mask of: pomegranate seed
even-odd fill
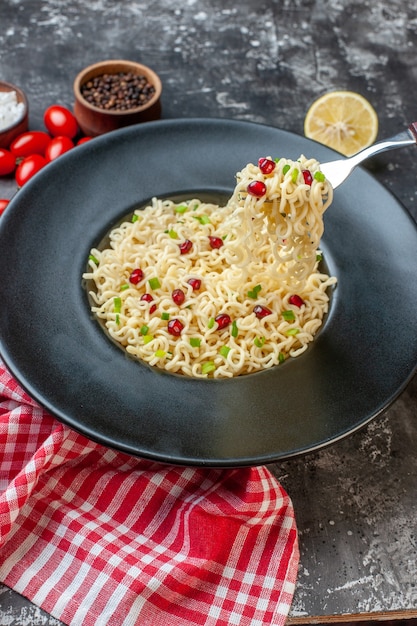
[[[213,249],[217,249],[221,248],[224,244],[223,240],[219,237],[213,236],[209,236],[209,240],[211,248]]]
[[[265,158],[260,158],[258,161],[258,166],[262,173],[267,175],[272,173],[274,170],[276,166],[275,162],[269,159]]]
[[[146,293],[141,296],[140,300],[145,301],[149,303],[153,301],[153,298],[151,294],[147,293]],[[150,306],[149,313],[154,313],[156,309],[156,305],[154,304]]]
[[[142,270],[139,268],[135,268],[131,273],[129,278],[129,282],[135,285],[139,283],[143,278],[144,275]]]
[[[173,319],[168,322],[168,331],[171,335],[176,336],[180,336],[184,326],[180,320],[176,319]]]
[[[187,239],[183,243],[179,244],[180,251],[181,255],[186,254],[191,250],[193,245],[191,241]]]
[[[261,319],[273,313],[272,312],[269,308],[268,308],[261,305],[256,305],[253,310],[255,314],[258,319]]]
[[[289,296],[289,303],[300,308],[303,304],[305,304],[304,300],[298,295],[296,294]]]
[[[313,181],[313,177],[310,171],[308,170],[302,170],[302,174],[304,179],[305,184],[306,184],[311,186]]]
[[[248,184],[247,191],[248,193],[256,197],[261,197],[265,195],[267,190],[266,185],[261,181],[255,180]]]
[[[218,325],[218,329],[220,330],[226,328],[231,323],[231,319],[229,315],[227,314],[219,314],[215,319]]]
[[[186,282],[188,282],[194,291],[199,290],[201,286],[201,280],[197,278],[191,278]]]
[[[172,298],[175,304],[180,305],[184,302],[185,298],[185,296],[184,292],[180,289],[175,289],[172,293]]]

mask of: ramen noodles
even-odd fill
[[[125,221],[109,233],[109,245],[104,249],[91,249],[88,271],[83,275],[93,286],[89,292],[93,312],[102,322],[110,337],[134,357],[170,372],[196,377],[226,378],[259,371],[281,363],[304,352],[322,324],[329,305],[329,288],[337,280],[321,270],[320,240],[323,233],[323,214],[332,201],[332,188],[321,172],[318,161],[301,156],[299,160],[261,158],[257,165],[249,164],[237,174],[234,192],[224,207],[194,199],[178,203],[168,200],[154,198],[149,206],[135,211],[131,220]]]

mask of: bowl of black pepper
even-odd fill
[[[160,101],[162,86],[159,76],[150,68],[142,64],[125,60],[108,60],[88,66],[76,76],[73,87],[75,96],[74,113],[80,127],[84,134],[90,136],[97,136],[116,129],[138,123],[159,119],[161,115],[161,106]]]

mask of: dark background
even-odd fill
[[[372,103],[380,120],[379,140],[395,134],[417,119],[417,6],[404,0],[243,0],[238,3],[221,0],[162,0],[158,2],[101,0],[0,0],[0,79],[14,82],[26,91],[30,102],[30,129],[43,129],[43,110],[55,103],[73,107],[72,83],[77,73],[85,66],[104,59],[117,58],[139,61],[151,66],[163,79],[162,118],[219,117],[265,123],[303,135],[303,120],[310,105],[319,95],[336,88],[358,91]],[[348,613],[417,614],[417,542],[416,525],[417,465],[415,450],[417,445],[416,409],[417,383],[414,378],[392,407],[363,430],[321,451],[275,465],[271,468],[293,499],[300,535],[301,560],[298,584],[291,613],[292,619]],[[417,220],[417,151],[412,147],[377,156],[365,165],[404,205]],[[0,585],[0,624],[58,624],[15,594]],[[0,179],[0,197],[10,198],[17,189],[12,177]]]

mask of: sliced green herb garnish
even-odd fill
[[[228,355],[230,351],[230,347],[223,345],[219,350],[219,354],[225,358],[227,358]]]
[[[283,171],[282,169],[284,175],[288,173],[287,172],[290,170],[290,166],[291,165],[287,164],[283,167]]]
[[[208,320],[207,328],[211,329],[213,328],[215,323],[215,319],[213,317]]]
[[[176,231],[172,229],[171,229],[167,231],[167,232],[170,238],[175,239],[179,238],[178,237],[178,235]]]
[[[283,352],[279,352],[278,359],[279,363],[283,363],[285,360],[285,356]]]
[[[238,329],[237,325],[236,320],[233,320],[232,325],[231,333],[232,337],[236,338],[238,335]]]
[[[299,171],[297,168],[294,168],[292,172],[292,181],[294,184],[296,183],[298,179]]]
[[[120,286],[120,291],[123,291],[129,289],[129,284],[126,283]]]
[[[195,338],[193,337],[189,339],[189,342],[192,347],[200,347],[201,343],[201,339],[199,338]]]
[[[159,281],[158,277],[154,277],[148,280],[149,284],[149,285],[152,290],[153,290],[157,289],[161,287],[160,281]]]
[[[165,321],[170,319],[170,314],[167,312],[162,312],[161,317],[162,320],[166,320]]]
[[[88,259],[92,261],[97,265],[99,264],[99,261],[94,255],[90,254],[88,258]]]
[[[319,182],[324,182],[325,180],[325,175],[320,171],[316,171],[314,175],[314,179]]]
[[[136,214],[135,213],[132,217],[131,222],[134,223],[139,220],[139,216]]]
[[[254,340],[255,347],[262,348],[265,343],[265,339],[266,340],[264,336],[260,337],[256,337]]]
[[[143,336],[144,345],[145,344],[147,344],[151,342],[154,338],[155,337],[151,334],[147,334]]]
[[[286,321],[291,322],[295,321],[296,318],[294,312],[291,310],[286,310],[282,312],[282,316]]]
[[[300,329],[296,328],[291,328],[286,331],[286,334],[290,336],[293,336],[297,335],[300,331]]]
[[[143,335],[147,335],[149,330],[149,327],[147,325],[143,325],[140,329],[140,333]]]
[[[202,372],[203,374],[207,374],[215,370],[216,368],[216,367],[213,361],[208,361],[202,364]]]
[[[188,205],[184,204],[182,204],[175,207],[175,212],[178,213],[182,214],[186,212],[188,208]]]
[[[165,351],[160,349],[155,352],[155,356],[159,358],[162,358],[166,356],[166,352]]]
[[[116,324],[119,325],[120,323],[120,317],[118,313],[117,312],[115,319]]]
[[[247,295],[251,298],[253,299],[257,299],[257,297],[262,288],[260,284],[257,284],[253,289],[249,291]]]
[[[120,313],[121,311],[122,301],[120,297],[114,297],[113,302],[114,300],[114,312],[116,313]]]
[[[316,256],[316,262],[321,262],[323,258],[322,254],[321,253],[317,253]]]

